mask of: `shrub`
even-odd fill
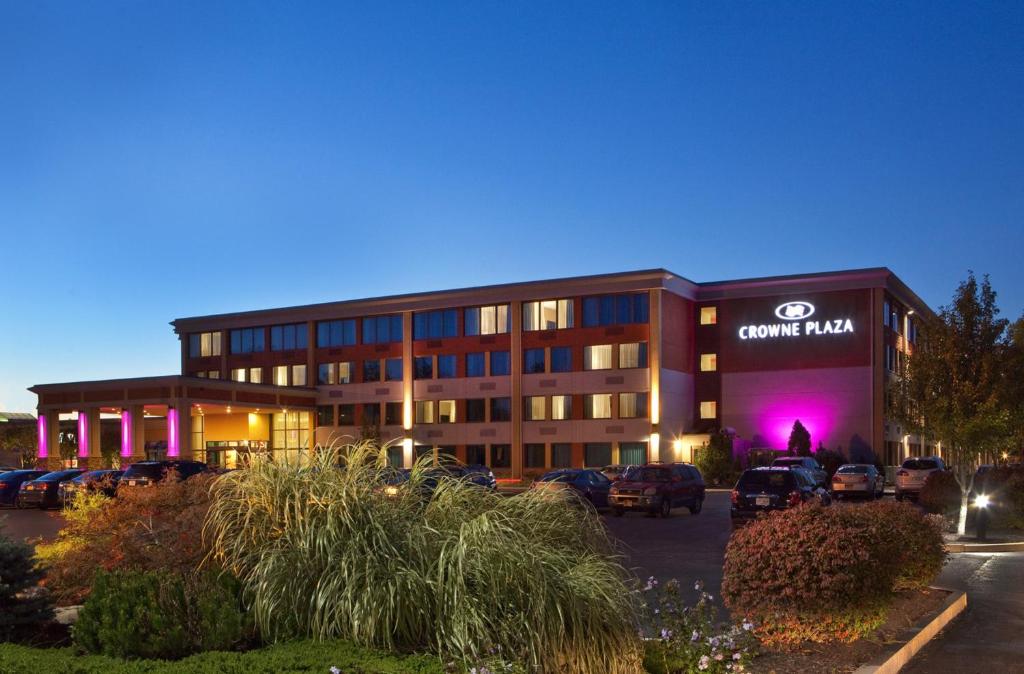
[[[919,504],[929,512],[939,514],[945,514],[957,511],[961,503],[961,489],[955,475],[952,471],[935,471],[928,475],[919,495]]]
[[[738,476],[738,471],[734,464],[732,453],[732,437],[726,433],[718,432],[711,435],[709,443],[705,446],[697,449],[694,454],[694,462],[708,485],[718,486],[734,484]]]
[[[123,658],[147,658],[178,659],[197,652],[232,649],[245,641],[250,635],[247,618],[240,604],[238,583],[229,577],[207,573],[184,576],[168,572],[100,571],[95,577],[92,592],[81,610],[73,631],[74,642],[87,652]]]
[[[97,569],[109,570],[128,569],[147,571],[169,571],[181,574],[193,573],[208,552],[202,543],[202,527],[210,502],[210,486],[215,476],[199,475],[184,481],[170,479],[146,488],[121,490],[113,500],[98,494],[80,494],[66,512],[67,523],[54,543],[37,547],[37,554],[48,568],[46,582],[60,603],[79,603],[88,595],[93,575]]]
[[[992,469],[987,476],[986,480],[985,489],[994,499],[994,506],[992,512],[994,526],[1018,529],[1024,529],[1024,468],[1003,466]]]
[[[217,559],[241,579],[261,633],[272,639],[311,637],[320,640],[342,638],[370,647],[404,651],[424,650],[472,664],[494,652],[540,670],[571,672],[633,672],[639,664],[636,611],[626,584],[627,573],[614,557],[605,529],[592,509],[571,507],[571,494],[533,490],[508,498],[462,481],[442,480],[431,498],[423,499],[428,457],[420,460],[395,497],[385,496],[386,451],[367,443],[315,451],[305,466],[255,458],[248,470],[229,473],[218,480],[206,530]]]
[[[820,447],[815,453],[814,457],[827,473],[830,481],[840,466],[846,463],[845,457],[839,452]]]
[[[940,570],[945,557],[941,534],[934,524],[908,504],[881,502],[862,506],[823,508],[814,504],[769,514],[735,533],[727,546],[723,582],[723,597],[732,614],[753,620],[758,636],[767,644],[793,643],[805,640],[820,642],[856,640],[880,626],[896,591],[929,584]]]
[[[19,640],[31,635],[42,624],[52,619],[53,615],[52,602],[47,592],[37,585],[44,575],[33,558],[32,548],[25,544],[13,541],[0,533],[0,641]]]

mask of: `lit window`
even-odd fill
[[[345,319],[343,320],[322,321],[317,324],[317,346],[321,348],[352,345],[356,345],[356,319]],[[285,350],[305,347],[306,335],[305,325],[300,324],[276,326],[272,329],[272,350]],[[298,346],[301,342],[302,346]]]
[[[700,419],[713,419],[717,418],[717,403],[714,401],[705,401],[700,403]]]
[[[567,420],[572,418],[572,398],[568,395],[553,395],[551,398],[551,420]]]
[[[545,396],[529,396],[524,398],[524,420],[529,421],[541,421],[545,419],[546,413]]]
[[[221,332],[216,332],[194,333],[189,335],[189,353],[190,357],[200,357],[219,356],[221,353]]]
[[[298,449],[309,448],[309,434],[310,414],[306,412],[282,412],[272,414],[272,445],[273,449]]]
[[[231,377],[233,381],[240,382],[246,382],[247,378],[247,368],[235,368],[237,369],[232,369],[232,373]]]
[[[611,369],[612,365],[612,345],[584,346],[584,370],[594,370]]]
[[[710,354],[701,354],[700,359],[700,370],[703,372],[717,371],[717,354],[712,353]]]
[[[712,306],[710,307],[701,307],[700,312],[700,325],[713,325],[717,324],[717,307]]]
[[[431,424],[435,423],[434,418],[434,401],[415,401],[415,422],[418,424]]]
[[[276,386],[288,386],[288,366],[275,366],[273,369],[273,381]]]
[[[452,400],[442,400],[437,403],[438,419],[438,423],[456,423],[456,401]]]
[[[573,301],[568,299],[527,302],[523,304],[523,331],[546,330],[572,328],[574,323],[573,310]]]
[[[323,363],[318,366],[318,383],[322,385],[347,384],[351,382],[352,376],[352,362],[341,362],[339,363]]]
[[[465,309],[465,327],[464,331],[466,336],[507,333],[509,330],[508,311],[510,307],[506,304],[469,308]]]
[[[221,378],[221,374],[219,370],[212,370],[207,372],[207,377],[210,379],[219,379]]]
[[[584,418],[589,419],[608,419],[612,417],[612,394],[591,394],[584,396]]]
[[[262,383],[262,368],[256,367],[252,367],[254,368],[249,368],[248,379],[249,383]]]
[[[640,342],[638,343],[625,343],[619,345],[619,368],[643,368],[647,367],[647,342]]]
[[[306,367],[305,363],[300,365],[295,365],[291,366],[291,384],[294,386],[306,386]]]
[[[648,395],[645,391],[644,393],[619,393],[619,418],[642,418],[647,416],[647,409]]]

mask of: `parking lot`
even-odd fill
[[[10,508],[0,509],[0,529],[9,537],[16,540],[33,540],[41,538],[46,542],[55,538],[64,521],[59,511],[44,511],[36,509],[27,509],[21,510]]]

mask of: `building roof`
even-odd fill
[[[36,422],[36,416],[30,413],[12,412],[6,412],[0,411],[0,423],[19,422],[29,422],[27,421]]]

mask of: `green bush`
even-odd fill
[[[827,473],[830,481],[839,467],[846,463],[845,457],[838,451],[819,447],[814,456],[815,459]]]
[[[759,637],[767,643],[854,641],[880,626],[897,591],[921,587],[933,581],[945,560],[942,536],[936,524],[907,503],[881,502],[859,506],[825,508],[812,504],[771,514],[734,533],[726,549],[722,595],[732,614],[752,620]]]
[[[732,452],[732,437],[725,433],[718,432],[712,434],[709,442],[706,446],[696,449],[694,453],[694,463],[700,471],[706,483],[710,486],[732,486],[738,477],[739,471],[734,463]]]
[[[251,636],[247,617],[239,604],[239,584],[229,577],[209,573],[186,575],[163,572],[123,571],[102,572],[96,574],[91,593],[80,613],[72,632],[76,645],[88,652],[124,658],[153,658],[174,659],[209,650],[228,650],[245,642]]]
[[[627,585],[628,574],[613,555],[610,539],[593,509],[575,508],[571,494],[536,489],[509,498],[458,480],[441,480],[431,498],[425,498],[427,457],[420,461],[395,496],[385,495],[386,451],[365,443],[316,451],[304,466],[255,458],[248,470],[229,473],[215,483],[215,497],[205,531],[218,560],[241,579],[261,633],[272,640],[307,637],[323,640],[339,638],[390,651],[427,651],[475,665],[492,652],[548,672],[633,672],[639,667],[640,655],[635,604]]]
[[[922,488],[918,498],[918,503],[929,512],[937,514],[947,514],[958,510],[961,503],[961,489],[956,477],[952,471],[936,471],[929,474]]]
[[[34,559],[32,548],[25,544],[13,541],[0,533],[0,641],[19,640],[30,636],[53,617],[53,607],[49,594],[37,585],[44,575]]]
[[[985,489],[993,499],[993,526],[1017,529],[1024,529],[1024,467],[996,467],[988,473]]]

